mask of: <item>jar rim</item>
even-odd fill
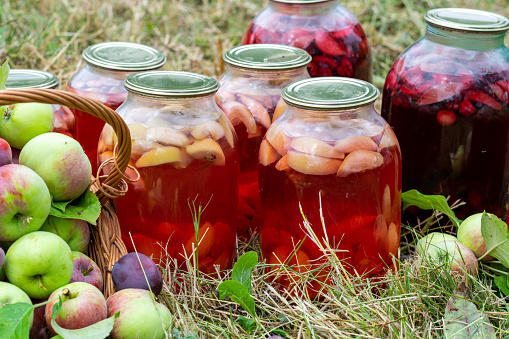
[[[59,79],[53,74],[49,72],[37,70],[29,69],[10,69],[7,80],[5,86],[12,89],[17,88],[32,88],[53,89],[57,87],[59,83]]]
[[[215,93],[219,88],[219,84],[217,80],[208,76],[196,73],[180,71],[148,71],[146,72],[139,72],[129,75],[124,82],[124,86],[127,91],[145,96],[164,98],[180,98],[204,96]]]
[[[370,105],[374,103],[380,94],[379,90],[373,85],[365,81],[353,78],[339,77],[320,77],[301,80],[290,84],[283,90],[282,95],[283,100],[289,105],[305,109],[322,110],[347,110]]]
[[[105,42],[90,46],[82,52],[82,56],[86,63],[90,65],[110,70],[121,71],[139,71],[156,69],[162,67],[166,62],[166,58],[163,53],[152,47],[137,43],[123,42]]]
[[[281,70],[305,67],[311,62],[312,58],[306,51],[296,47],[277,44],[251,44],[234,47],[223,54],[223,60],[229,65],[236,67],[255,70]]]
[[[425,14],[424,18],[428,25],[442,29],[464,32],[487,33],[503,33],[509,30],[509,19],[501,15],[495,13],[473,9],[459,8],[440,8],[430,10]]]

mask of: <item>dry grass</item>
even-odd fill
[[[253,280],[253,293],[260,321],[251,334],[238,321],[240,315],[250,317],[234,303],[219,300],[217,290],[220,280],[204,278],[191,270],[182,273],[181,288],[177,291],[174,284],[165,286],[165,301],[174,315],[174,330],[170,336],[176,338],[265,338],[275,329],[284,330],[292,338],[443,338],[443,316],[446,302],[457,287],[457,278],[450,275],[441,265],[424,262],[413,255],[401,262],[399,271],[384,278],[391,283],[378,285],[342,273],[341,261],[331,260],[328,264],[334,273],[332,283],[324,287],[324,299],[318,302],[281,294],[265,279],[263,263],[255,268]],[[239,43],[244,31],[267,1],[236,0],[39,0],[1,0],[0,5],[0,61],[9,58],[13,67],[41,69],[55,73],[61,80],[63,88],[74,72],[83,66],[80,54],[88,45],[104,41],[131,41],[150,45],[164,52],[169,61],[164,68],[200,72],[218,77],[222,73],[220,59],[222,52]],[[341,2],[359,18],[369,37],[374,57],[374,84],[380,87],[393,61],[407,47],[423,35],[425,24],[422,18],[427,9],[439,7],[463,7],[483,9],[509,16],[509,8],[504,1],[444,0],[383,0],[346,0]],[[508,304],[492,287],[491,270],[484,266],[478,279],[469,279],[471,297],[478,309],[488,312],[500,338],[509,336]],[[239,255],[248,250],[258,250],[257,239],[239,246]],[[413,244],[403,243],[403,254],[413,254]],[[408,228],[407,232],[415,232],[415,228]]]

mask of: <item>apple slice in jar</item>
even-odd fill
[[[286,108],[286,102],[282,99],[284,98],[280,97],[274,110],[272,121],[273,122],[281,115]]]
[[[275,166],[277,170],[281,171],[285,171],[289,169],[291,168],[289,167],[287,159],[288,155],[284,155],[276,164]]]
[[[156,148],[162,147],[163,146],[155,142],[142,139],[132,140],[131,154],[131,158],[134,162],[135,161],[141,157],[141,156],[150,151]]]
[[[238,95],[241,102],[251,113],[258,122],[266,128],[269,128],[271,124],[271,120],[266,108],[254,99],[251,98],[245,95]],[[270,101],[270,96],[269,99]]]
[[[365,150],[356,150],[347,155],[338,170],[336,174],[340,177],[345,177],[349,175],[354,173],[358,173],[374,169],[382,165],[384,160],[382,155],[376,152]]]
[[[144,139],[148,128],[141,123],[136,123],[128,125],[129,130],[131,135],[131,139],[140,139],[140,138]]]
[[[145,136],[146,140],[153,141],[165,146],[174,146],[183,147],[188,145],[189,141],[186,135],[178,131],[169,128],[157,127],[153,127],[155,128],[150,128],[146,130]]]
[[[196,140],[190,145],[186,146],[186,151],[189,155],[195,159],[199,160],[203,160],[211,164],[219,166],[225,166],[225,157],[220,145],[214,140],[209,138]]]
[[[287,154],[288,156],[287,158],[288,166],[297,171],[301,173],[313,175],[327,175],[336,173],[342,164],[342,160],[323,157],[299,152],[294,150],[289,150]]]
[[[359,150],[376,151],[378,148],[377,144],[370,138],[366,136],[352,136],[336,141],[334,148],[338,151],[347,154]]]
[[[191,134],[194,138],[199,139],[203,139],[209,137],[217,141],[218,140],[225,136],[224,130],[220,123],[210,120],[211,121],[206,121],[197,125],[191,130]]]
[[[226,116],[222,114],[218,119],[218,123],[220,124],[223,129],[224,134],[227,141],[231,148],[235,147],[234,146],[234,138],[233,127],[231,123]]]
[[[256,122],[251,113],[245,106],[238,102],[234,101],[229,101],[224,103],[221,107],[227,116],[234,126],[238,125],[241,121],[246,127],[248,133],[255,133],[257,129]]]
[[[388,147],[398,146],[399,149],[399,144],[395,134],[392,129],[388,124],[385,129],[379,144],[378,147],[379,149],[390,148]]]
[[[161,164],[178,162],[182,161],[182,157],[180,149],[178,147],[170,146],[160,147],[151,150],[143,155],[136,161],[135,166],[138,168],[154,166],[161,165]]]
[[[287,152],[290,147],[291,141],[292,141],[290,137],[286,135],[282,127],[278,124],[273,124],[269,129],[266,134],[266,140],[276,149],[279,154],[284,156]]]
[[[398,229],[395,223],[391,222],[388,229],[388,232],[385,243],[385,247],[386,251],[389,255],[389,256],[393,256],[398,257],[398,251],[400,244],[400,233],[399,235]]]
[[[260,143],[259,157],[259,161],[261,165],[266,166],[274,162],[278,159],[278,154],[277,152],[271,145],[267,140],[262,140],[261,145]]]
[[[339,151],[329,144],[321,140],[315,138],[307,137],[297,137],[292,139],[290,147],[295,150],[300,152],[323,157],[338,159],[344,159],[345,155],[344,153]]]
[[[224,102],[231,101],[235,101],[236,99],[236,95],[233,93],[223,88],[220,88],[217,92],[215,96],[215,100],[217,104],[217,105],[221,106]]]

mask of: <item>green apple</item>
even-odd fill
[[[18,287],[12,284],[5,282],[0,282],[0,308],[7,305],[11,304],[20,303],[26,303],[32,305],[32,302],[29,296],[22,290]],[[32,326],[33,318],[33,312],[30,318],[30,327]]]
[[[466,218],[460,225],[457,234],[458,240],[472,251],[478,259],[486,253],[487,249],[484,239],[481,232],[481,221],[483,213],[477,213]],[[495,257],[488,255],[481,260],[486,261],[491,260]],[[488,214],[492,217],[495,216],[492,214]]]
[[[6,140],[14,148],[22,149],[28,141],[41,134],[52,131],[54,127],[54,117],[53,108],[51,104],[31,103],[20,103],[7,106],[0,106],[0,137]]]
[[[58,236],[52,233],[39,231],[25,235],[12,244],[6,254],[5,267],[5,272],[9,281],[17,286],[27,293],[32,298],[46,299],[56,289],[69,283],[73,272],[74,263],[71,251],[66,242]]]
[[[19,163],[30,168],[40,175],[48,187],[54,201],[66,201],[74,199],[78,197],[88,188],[91,181],[92,170],[90,162],[79,143],[71,137],[58,133],[45,133],[34,138],[27,143],[20,153]]]
[[[90,232],[88,224],[86,221],[77,219],[68,219],[52,216],[48,216],[42,227],[38,230],[53,233],[61,237],[68,244],[72,251],[86,252],[90,241]]]
[[[48,216],[51,206],[51,197],[48,189],[42,178],[30,168],[21,165],[13,164],[0,166],[0,242],[12,242],[24,235],[31,232],[36,231],[40,228]]]
[[[422,255],[424,253],[428,251],[430,247],[434,247],[436,243],[445,241],[449,240],[454,241],[458,241],[458,239],[454,236],[449,234],[436,232],[432,232],[423,237],[417,242],[416,249],[418,253]]]
[[[167,307],[159,303],[155,302],[150,292],[142,289],[125,289],[115,293],[107,299],[108,313],[108,317],[112,316],[120,311],[120,316],[115,320],[113,329],[111,335],[113,339],[130,338],[144,338],[159,339],[166,338],[165,332],[169,330],[172,323],[172,316]]]
[[[471,250],[458,241],[447,240],[445,241],[438,242],[428,248],[426,255],[432,258],[435,262],[442,263],[449,263],[451,271],[461,272],[466,271],[473,275],[478,275],[478,264],[477,259]]]

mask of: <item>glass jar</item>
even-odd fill
[[[255,18],[243,37],[242,44],[249,44],[268,43],[289,45],[304,49],[313,57],[313,61],[308,65],[308,70],[311,77],[336,76],[352,77],[372,82],[372,58],[365,32],[356,17],[336,0],[269,0],[268,5]]]
[[[127,76],[135,72],[159,69],[165,64],[166,58],[162,53],[151,47],[135,43],[119,42],[106,42],[93,45],[83,51],[82,56],[86,64],[70,80],[67,86],[67,90],[102,102],[107,106],[115,110],[123,103],[127,96],[127,92],[124,87],[124,81]],[[94,176],[97,170],[97,141],[105,123],[101,120],[78,110],[74,110],[76,122],[75,127],[72,133],[77,141],[81,144],[91,163]]]
[[[26,69],[11,69],[7,78],[5,86],[9,89],[30,88],[34,88],[55,89],[59,84],[59,80],[53,73],[38,70]],[[75,122],[73,113],[68,107],[57,105],[52,105],[54,113],[53,132],[61,133],[73,137],[71,133],[74,127]],[[20,150],[17,149],[13,149],[13,159],[14,163],[17,163]]]
[[[260,240],[262,255],[278,274],[273,278],[285,290],[300,282],[297,276],[281,274],[277,267],[283,263],[294,266],[296,272],[312,271],[323,273],[322,265],[331,253],[320,250],[326,241],[347,270],[368,277],[382,276],[393,263],[392,256],[398,256],[400,240],[401,155],[397,139],[389,126],[373,107],[379,92],[372,84],[356,79],[327,77],[303,80],[290,84],[281,94],[287,105],[286,109],[268,130],[260,148],[260,190],[263,220]],[[317,295],[311,284],[310,295]],[[310,222],[305,226],[303,215]]]
[[[237,226],[237,235],[244,237],[259,231],[260,218],[259,214],[260,208],[258,178],[258,151],[265,132],[272,122],[284,109],[285,104],[281,97],[281,92],[285,86],[294,81],[310,78],[305,66],[311,61],[310,55],[301,49],[289,46],[260,44],[235,47],[224,54],[223,58],[227,65],[226,73],[220,81],[221,86],[216,95],[216,101],[219,106],[227,115],[234,126],[239,141],[240,159],[239,200],[239,218]]]
[[[195,73],[168,71],[150,71],[129,75],[125,81],[128,96],[125,103],[116,110],[129,127],[132,140],[131,165],[139,172],[140,180],[129,183],[128,193],[116,202],[123,237],[129,251],[134,251],[133,241],[137,251],[153,257],[156,262],[170,260],[181,266],[187,257],[198,264],[200,270],[206,273],[213,273],[216,269],[223,270],[231,266],[236,242],[236,231],[239,162],[236,138],[229,120],[214,102],[214,95],[220,86],[215,79]],[[112,158],[116,140],[111,128],[107,124],[100,137],[98,150],[100,161]],[[131,179],[134,175],[131,170],[126,173]],[[197,256],[193,253],[197,247]]]
[[[506,219],[509,172],[509,109],[509,51],[504,45],[504,36],[509,27],[509,20],[497,14],[469,9],[444,8],[429,11],[425,16],[428,25],[426,35],[411,46],[398,57],[387,76],[383,92],[382,115],[393,128],[402,146],[403,166],[403,190],[416,189],[425,194],[439,194],[451,197],[450,201],[463,200],[466,204],[454,210],[459,218],[463,219],[472,214],[486,210]]]

